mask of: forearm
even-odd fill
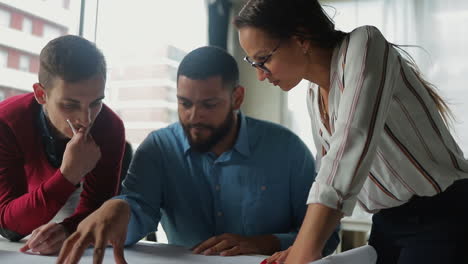
[[[320,204],[309,204],[307,211],[306,216],[302,225],[300,231],[294,244],[295,250],[299,257],[306,260],[313,259],[321,256],[321,254],[326,242],[329,238],[338,224],[343,215],[339,210],[332,209]]]
[[[159,210],[155,210],[139,197],[137,198],[131,195],[119,195],[112,199],[111,201],[117,200],[126,203],[128,207],[129,213],[129,221],[127,229],[128,230],[125,243],[126,246],[132,245],[140,240],[150,232],[156,231],[160,218],[160,214]]]
[[[60,209],[66,202],[71,193],[75,190],[75,187],[69,183],[58,171],[52,177],[33,190],[18,196],[18,192],[14,190],[12,186],[4,186],[0,190],[3,194],[1,198],[2,204],[0,211],[2,216],[0,225],[6,232],[10,231],[23,236],[30,234],[33,230],[51,220]],[[8,184],[17,186],[12,182]]]

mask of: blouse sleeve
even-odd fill
[[[356,198],[362,187],[369,172],[383,130],[394,88],[392,84],[393,66],[398,56],[376,27],[365,26],[357,29],[350,33],[348,45],[338,64],[343,66],[344,83],[341,92],[341,97],[338,107],[338,114],[335,123],[335,130],[330,140],[330,147],[327,153],[322,157],[319,171],[316,180],[309,193],[308,203],[319,203],[341,211],[346,215],[351,215],[356,202]]]

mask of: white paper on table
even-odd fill
[[[320,260],[314,261],[309,264],[375,264],[377,260],[377,254],[374,248],[370,245],[366,245],[361,247],[346,251],[335,255],[331,255]]]
[[[258,264],[265,259],[265,256],[237,256],[233,257],[211,256],[198,255],[192,254],[187,248],[164,244],[153,244],[139,243],[129,248],[126,248],[124,252],[127,263],[132,264],[192,264]],[[12,251],[8,251],[0,250],[0,264],[32,264],[55,264],[57,256],[43,256],[28,254]],[[84,255],[79,263],[88,264],[92,264],[93,249],[91,248],[86,250]],[[103,264],[114,264],[113,252],[113,248],[106,248]]]

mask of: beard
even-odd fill
[[[190,145],[192,149],[198,152],[207,152],[211,149],[228,135],[232,128],[234,124],[234,111],[231,109],[228,113],[223,122],[217,127],[210,125],[201,123],[191,124],[185,124],[181,122],[186,136],[187,136]],[[207,138],[203,139],[195,139],[190,132],[190,128],[202,128],[211,131],[211,134]]]

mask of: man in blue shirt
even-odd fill
[[[134,244],[149,233],[155,231],[160,220],[170,243],[193,248],[194,253],[209,255],[216,254],[227,256],[243,254],[262,254],[269,255],[279,250],[287,249],[294,241],[305,214],[308,192],[315,176],[313,157],[303,142],[294,134],[285,128],[272,123],[251,118],[239,112],[246,91],[238,83],[239,76],[236,61],[226,51],[213,47],[203,47],[190,52],[182,61],[177,72],[177,91],[179,122],[150,133],[137,150],[123,185],[122,194],[109,201],[82,223],[75,234],[64,244],[58,263],[65,259],[77,259],[80,250],[71,250],[74,246],[85,247],[91,242],[95,244],[95,256],[99,259],[106,241],[114,246],[115,258],[118,263],[123,260],[122,249],[124,245]],[[328,242],[323,253],[327,255],[334,251],[339,241],[336,231]]]

